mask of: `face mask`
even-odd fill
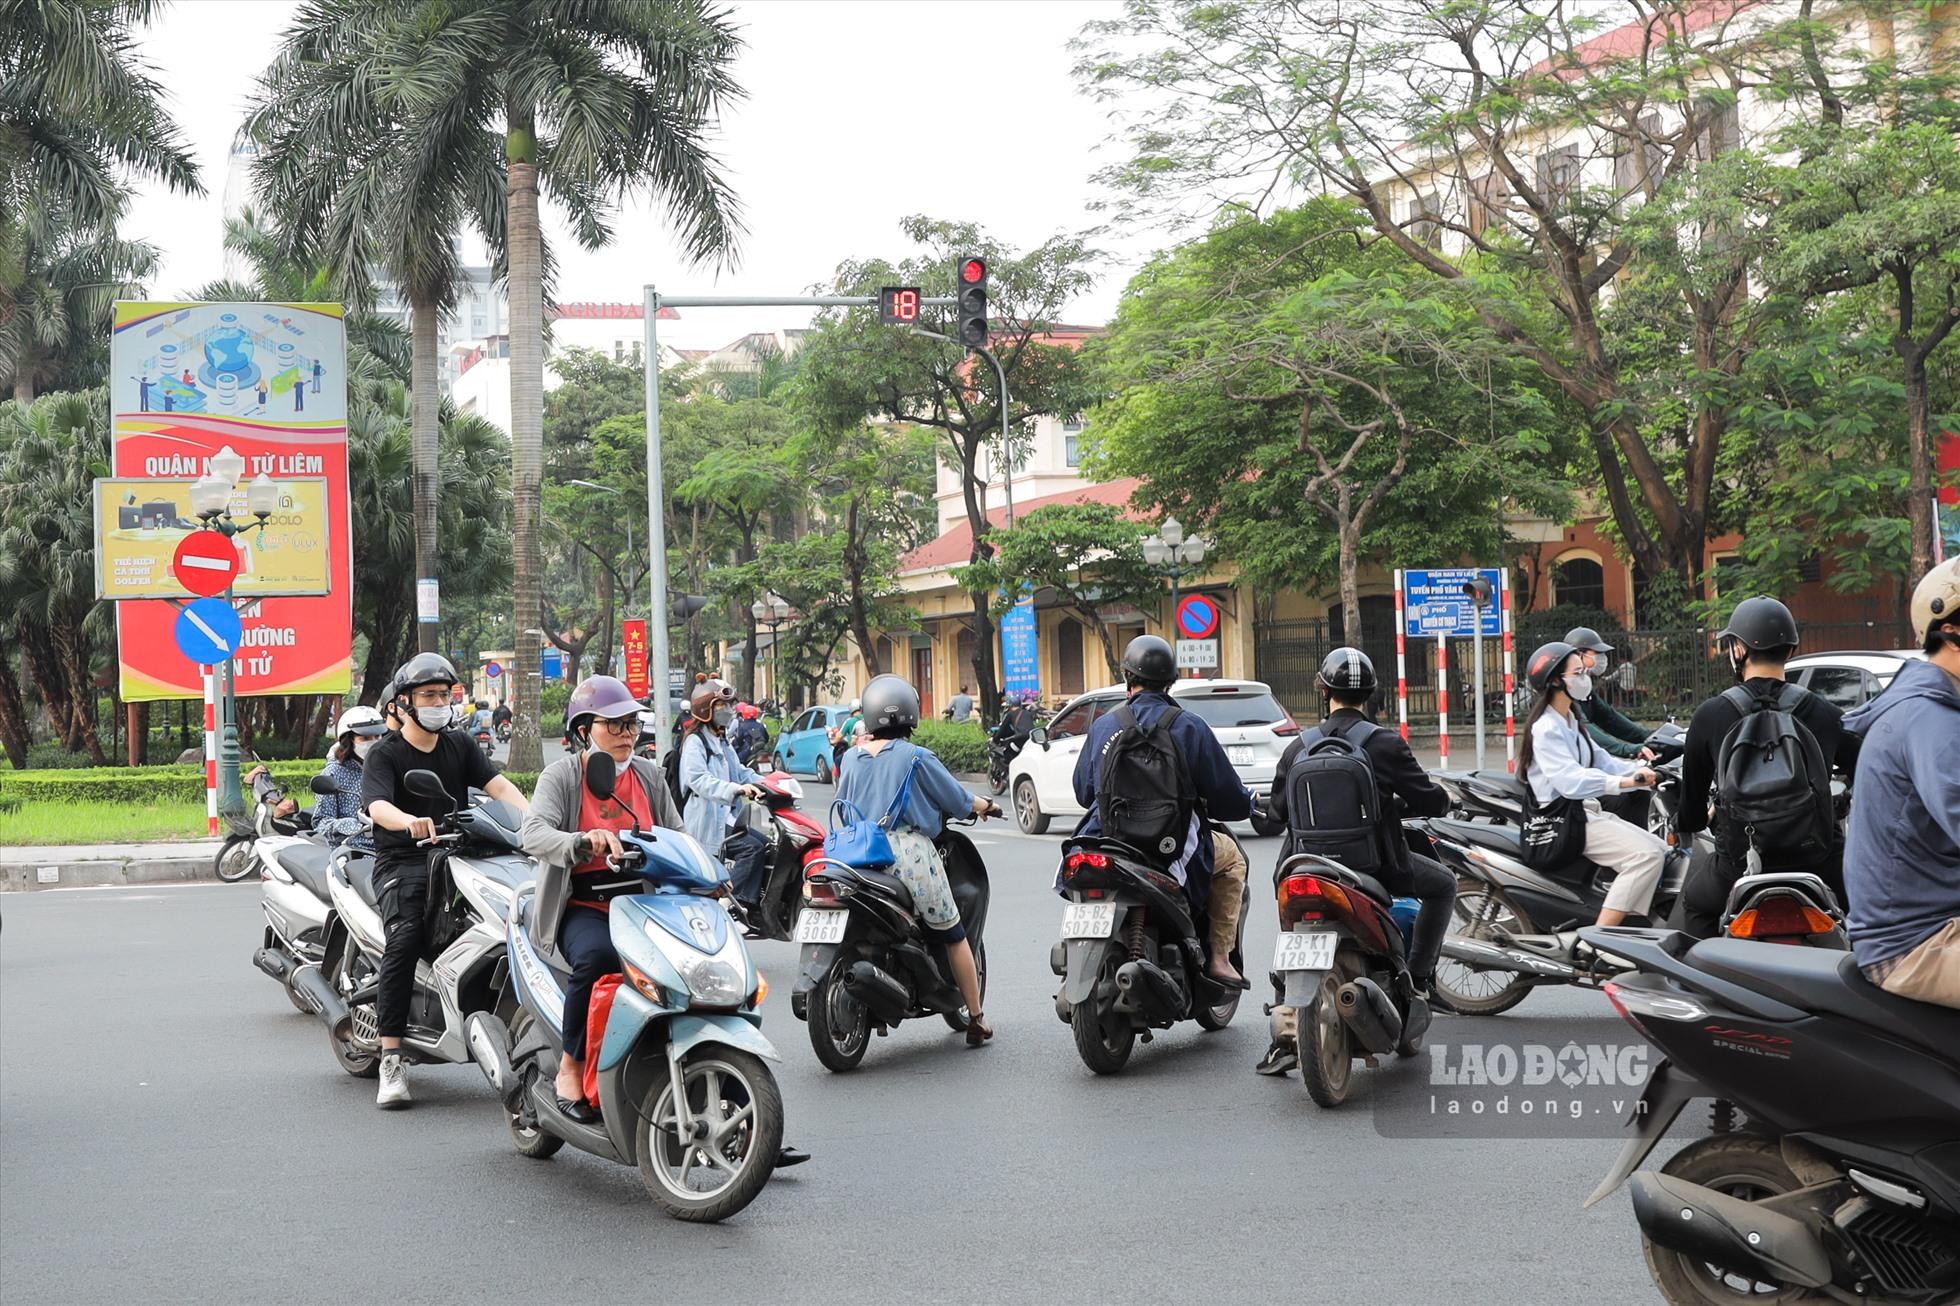
[[[1572,700],[1583,702],[1591,699],[1593,691],[1593,677],[1583,672],[1574,672],[1565,678],[1565,687]]]
[[[1594,659],[1589,669],[1594,679],[1604,679],[1608,674],[1611,659],[1606,655],[1597,654]]]
[[[364,760],[373,747],[374,741],[357,739],[353,745],[355,754],[358,759]]]
[[[719,728],[726,730],[734,719],[734,711],[727,707],[719,707],[714,711],[713,722]]]
[[[432,733],[437,733],[449,727],[454,718],[452,710],[449,706],[434,706],[414,708],[414,716],[418,724],[424,729]]]

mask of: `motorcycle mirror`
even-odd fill
[[[617,778],[617,765],[612,756],[601,749],[594,749],[585,763],[585,786],[593,796],[602,800],[610,800],[614,796]]]
[[[452,811],[455,806],[454,800],[434,773],[425,769],[417,769],[407,772],[403,779],[403,783],[410,793],[423,798],[444,800]]]
[[[309,787],[314,794],[321,796],[330,796],[338,792],[335,782],[323,774],[315,774],[309,782]]]
[[[1032,729],[1028,736],[1028,741],[1038,745],[1045,750],[1049,747],[1048,736],[1045,727],[1037,726]]]

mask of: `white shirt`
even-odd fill
[[[1630,776],[1643,769],[1646,763],[1616,758],[1596,748],[1575,711],[1570,718],[1550,708],[1540,716],[1531,729],[1533,755],[1527,778],[1537,802],[1547,805],[1558,798],[1589,799],[1620,790],[1616,777]]]

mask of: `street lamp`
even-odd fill
[[[1183,578],[1201,569],[1207,552],[1207,543],[1200,537],[1186,538],[1183,525],[1174,517],[1167,517],[1160,525],[1156,533],[1142,537],[1142,552],[1146,564],[1170,580],[1174,624],[1176,609],[1181,597],[1179,586]]]
[[[203,528],[232,538],[256,527],[262,540],[270,515],[278,508],[279,488],[263,470],[246,485],[246,510],[256,521],[240,522],[231,515],[230,507],[235,486],[245,471],[247,461],[227,445],[208,459],[208,473],[190,486],[191,505]],[[222,719],[220,741],[220,806],[228,821],[243,821],[245,810],[241,786],[235,679],[235,649],[223,661],[224,690],[221,702]],[[228,586],[224,596],[229,603],[233,598],[233,588]]]
[[[763,597],[751,605],[750,614],[757,623],[766,623],[770,629],[772,666],[771,677],[771,697],[780,700],[780,652],[778,630],[781,624],[788,619],[792,611],[791,605],[779,595],[766,592]]]

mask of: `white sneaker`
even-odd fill
[[[411,1105],[412,1099],[406,1077],[406,1063],[399,1054],[391,1052],[383,1055],[380,1063],[377,1105],[383,1109],[400,1109]]]

